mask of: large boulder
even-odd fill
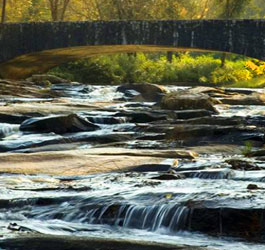
[[[129,90],[133,90],[139,92],[137,93],[141,94],[145,101],[156,102],[160,100],[162,96],[170,92],[164,87],[160,85],[153,84],[147,83],[132,83],[128,84],[122,85],[117,88],[117,91],[124,93]]]
[[[77,115],[78,114],[72,114],[65,116],[65,115],[40,118],[33,118],[26,120],[21,124],[20,129],[20,130],[25,131],[44,132],[53,132],[59,134],[87,131],[93,131],[99,128],[98,126]]]
[[[214,113],[218,113],[218,112],[214,106],[214,104],[218,104],[219,102],[215,99],[212,98],[207,95],[203,94],[195,94],[187,92],[183,92],[182,91],[178,92],[173,92],[164,96],[162,99],[160,104],[162,109],[177,110],[187,110],[202,109],[210,111]]]

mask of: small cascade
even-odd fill
[[[231,179],[234,175],[233,171],[232,171],[228,169],[213,169],[211,170],[190,171],[186,171],[180,172],[182,171],[178,172],[182,174],[187,178],[191,178],[208,179]]]
[[[19,125],[16,125],[4,123],[0,123],[0,138],[3,138],[9,135],[19,131]]]
[[[10,214],[9,220],[16,219],[12,217],[13,212],[20,211],[21,216],[25,218],[41,221],[59,220],[71,223],[93,224],[115,226],[125,228],[137,229],[155,232],[164,229],[170,234],[176,232],[189,229],[191,211],[188,207],[172,204],[150,205],[145,206],[124,204],[103,204],[99,205],[86,199],[82,200],[73,197],[69,198],[64,197],[58,198],[36,198],[8,200],[0,206],[0,219],[8,210]]]
[[[87,221],[92,224],[106,224],[118,226],[128,228],[133,228],[151,231],[156,231],[162,228],[166,228],[170,232],[174,232],[188,228],[188,221],[190,209],[184,206],[172,205],[165,204],[163,205],[143,206],[133,205],[124,205],[120,206],[114,205],[103,206],[103,207],[94,209],[86,214],[88,215]]]

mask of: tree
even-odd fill
[[[251,2],[253,0],[220,0],[221,7],[221,11],[219,16],[222,18],[230,19],[233,18],[237,18],[241,17],[248,6]]]
[[[6,5],[7,1],[6,3],[7,0],[3,0],[2,3],[2,10],[1,19],[1,23],[4,23],[6,18]]]
[[[70,0],[47,0],[49,1],[50,9],[52,20],[53,21],[63,21],[64,19],[67,8],[70,2]]]

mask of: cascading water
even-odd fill
[[[0,138],[3,138],[13,133],[15,133],[19,131],[19,125],[14,125],[6,123],[0,123]]]
[[[127,228],[134,228],[151,231],[155,231],[164,228],[171,232],[176,232],[180,230],[184,230],[187,226],[189,211],[187,207],[175,205],[163,205],[144,206],[132,205],[122,205],[118,207],[114,205],[105,206],[99,209],[95,209],[88,213],[90,216],[88,220],[90,223],[99,224],[109,224]]]

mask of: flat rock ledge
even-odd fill
[[[158,164],[167,158],[177,159],[178,158],[186,158],[191,159],[196,156],[196,153],[188,151],[182,151],[160,150],[156,151],[152,150],[129,150],[110,148],[105,149],[74,150],[55,152],[54,151],[48,152],[31,153],[27,154],[19,153],[5,153],[0,155],[0,173],[23,174],[45,174],[55,176],[70,176],[85,175],[110,172],[115,171],[129,170],[132,167],[147,164]]]
[[[155,243],[151,243],[135,241],[126,241],[105,239],[85,238],[81,237],[59,236],[43,236],[27,237],[12,239],[0,240],[0,249],[12,249],[29,250],[27,249],[36,250],[44,250],[48,249],[65,250],[73,250],[77,249],[82,250],[143,250],[206,250],[205,248],[198,247],[194,246],[176,245],[163,244]],[[213,250],[208,248],[207,250]]]

